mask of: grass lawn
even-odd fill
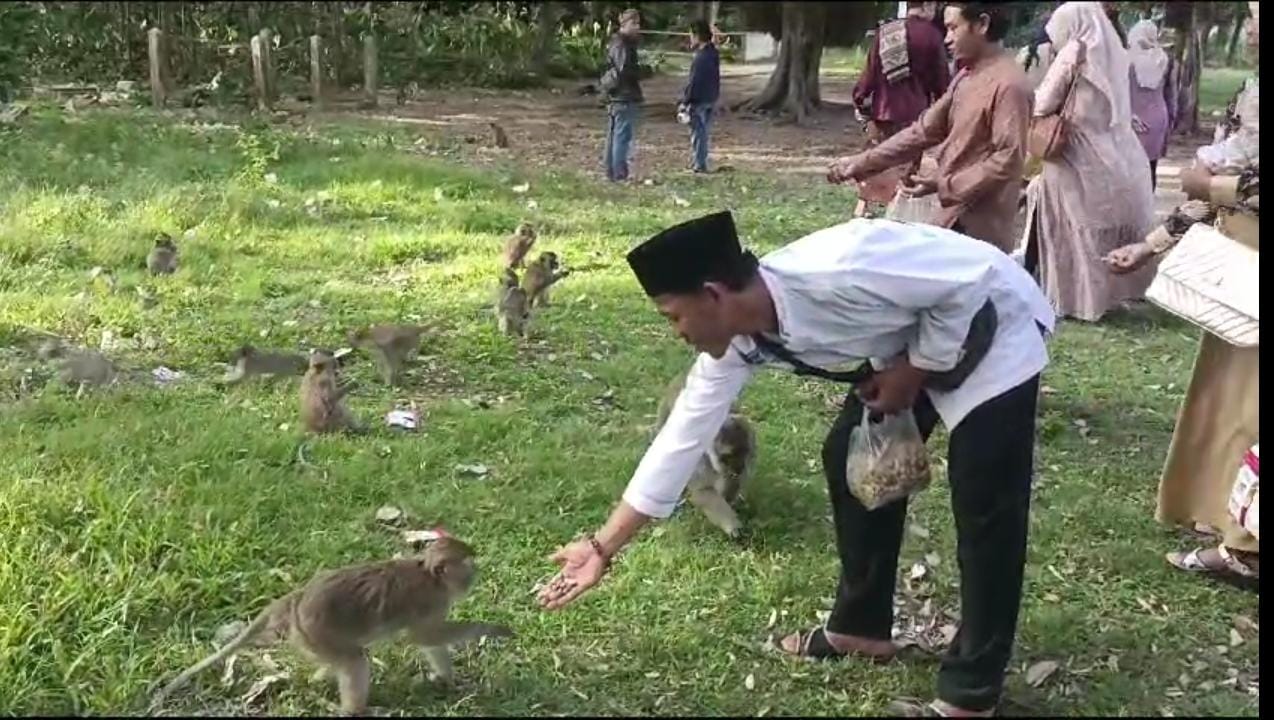
[[[397,644],[377,652],[372,703],[410,714],[878,714],[894,696],[930,696],[934,665],[803,665],[759,652],[769,624],[783,633],[808,627],[830,606],[837,566],[819,454],[837,388],[764,372],[742,398],[758,427],[763,457],[743,507],[752,539],[733,545],[698,516],[682,512],[644,535],[594,593],[557,615],[538,611],[529,590],[549,573],[548,552],[604,518],[644,449],[659,392],[692,358],[641,295],[621,256],[635,241],[687,216],[731,206],[749,244],[764,251],[843,219],[851,199],[818,180],[742,171],[705,178],[677,175],[651,187],[607,188],[588,167],[529,172],[506,165],[476,171],[462,161],[464,148],[437,142],[424,130],[349,121],[267,126],[229,117],[222,126],[124,110],[66,114],[47,108],[0,132],[0,623],[0,714],[116,714],[142,711],[150,688],[208,652],[217,626],[249,615],[322,567],[387,557],[404,547],[372,518],[382,504],[401,506],[420,529],[439,522],[477,547],[485,573],[458,615],[511,624],[517,639],[459,652],[457,690],[429,688],[414,650]],[[1257,598],[1173,572],[1161,557],[1188,542],[1153,522],[1155,484],[1196,347],[1195,330],[1142,307],[1097,326],[1063,325],[1044,382],[1028,579],[1009,695],[1021,707],[1038,714],[1256,714],[1259,638],[1245,625],[1232,646],[1234,616],[1258,617]],[[416,319],[438,323],[404,389],[394,393],[358,358],[347,371],[358,384],[351,405],[378,429],[368,437],[315,439],[307,455],[316,468],[298,467],[295,381],[217,388],[218,364],[241,342],[282,350],[337,346],[355,324]],[[953,530],[940,464],[937,482],[914,503],[900,574],[923,562],[925,577],[900,583],[900,625],[931,640],[959,609]],[[335,689],[305,681],[309,670],[286,651],[242,656],[228,686],[211,670],[174,704],[191,713],[323,714],[334,710]],[[523,218],[539,223],[541,243],[576,267],[524,343],[498,336],[489,308],[502,238]],[[107,331],[124,346],[113,355],[139,378],[77,399],[17,348],[28,326],[96,346]],[[152,279],[141,266],[158,231],[177,236],[183,264],[176,276]],[[398,402],[411,400],[423,410],[423,432],[396,436],[379,419]],[[294,675],[249,706],[239,700],[272,661]],[[1061,667],[1037,688],[1027,685],[1024,668],[1049,659]],[[160,364],[185,372],[185,379],[160,388],[147,375]],[[90,273],[98,266],[115,272],[114,287]],[[482,478],[457,471],[461,464],[490,468]],[[138,287],[158,301],[144,309]]]

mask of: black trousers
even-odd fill
[[[938,672],[938,698],[968,710],[988,710],[998,703],[1014,641],[1021,596],[1026,549],[1036,410],[1039,375],[972,410],[949,436],[948,473],[958,544],[957,554],[961,578],[961,623]],[[846,464],[851,430],[861,422],[863,406],[851,390],[823,446],[823,460],[833,512],[841,571],[835,605],[826,626],[829,631],[876,639],[890,639],[897,568],[907,506],[905,499],[869,512],[847,489]],[[939,417],[923,391],[913,409],[923,437],[927,440]]]

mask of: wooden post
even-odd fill
[[[271,104],[279,98],[276,66],[273,59],[273,35],[269,29],[262,29],[259,33],[261,39],[262,53],[264,60],[263,64],[265,69],[266,85],[269,100]]]
[[[364,35],[364,74],[365,106],[370,107],[376,107],[378,103],[378,62],[376,40],[373,33],[369,32]]]
[[[310,40],[310,62],[312,103],[321,108],[323,104],[322,59],[322,38],[318,35],[311,35]]]
[[[258,109],[264,111],[270,111],[270,99],[268,83],[268,73],[266,65],[268,49],[263,48],[262,35],[253,35],[250,41],[254,82],[256,89]]]
[[[163,31],[158,28],[151,28],[148,32],[149,73],[153,104],[156,109],[164,107],[167,97],[167,89],[165,85],[164,70],[165,62],[163,36]]]

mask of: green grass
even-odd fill
[[[1199,102],[1201,118],[1210,119],[1214,111],[1222,113],[1246,80],[1254,74],[1254,70],[1239,68],[1204,68],[1202,75]]]
[[[747,546],[732,545],[698,517],[682,512],[639,539],[600,588],[562,614],[539,612],[528,589],[548,573],[547,552],[605,517],[645,446],[658,392],[692,358],[642,297],[621,256],[635,241],[692,213],[733,206],[748,243],[764,251],[843,218],[852,199],[816,180],[736,173],[619,190],[572,171],[532,173],[506,165],[482,171],[463,166],[458,148],[390,126],[329,123],[313,127],[195,127],[144,112],[91,112],[70,120],[57,110],[37,110],[19,128],[0,129],[0,346],[19,345],[23,327],[40,328],[95,346],[103,332],[148,342],[117,354],[122,365],[145,372],[161,364],[189,373],[186,381],[163,389],[141,381],[76,397],[55,383],[22,391],[23,372],[46,373],[12,348],[0,354],[0,689],[0,714],[109,714],[141,711],[150,687],[208,652],[215,627],[243,617],[322,567],[389,556],[400,549],[395,534],[376,528],[372,514],[384,503],[406,508],[418,528],[440,521],[478,547],[485,573],[459,615],[512,624],[516,640],[459,654],[460,688],[448,694],[425,685],[413,650],[395,645],[378,652],[373,703],[415,714],[858,714],[879,712],[896,695],[928,696],[933,688],[933,665],[804,665],[756,652],[774,610],[781,632],[809,627],[833,593],[837,570],[819,453],[836,387],[766,372],[744,393],[743,408],[759,425],[762,461],[743,508],[754,536]],[[1228,648],[1232,615],[1257,616],[1257,599],[1171,571],[1161,555],[1186,543],[1153,522],[1155,482],[1195,350],[1194,330],[1145,310],[1093,327],[1065,325],[1055,343],[1039,424],[1039,467],[1026,591],[1009,695],[1038,714],[1257,713],[1247,680],[1258,672],[1259,638]],[[216,364],[241,342],[285,349],[338,345],[350,325],[417,317],[439,324],[405,390],[395,393],[377,382],[366,359],[353,362],[354,409],[376,424],[397,399],[415,398],[424,412],[423,433],[314,440],[308,456],[319,470],[297,467],[295,384],[284,382],[215,389]],[[526,344],[499,337],[487,308],[501,238],[523,217],[540,223],[541,244],[582,270],[566,280]],[[931,531],[905,540],[903,569],[934,552],[940,561],[909,601],[953,613],[958,608],[953,529],[941,480],[913,505],[912,522]],[[228,688],[211,672],[178,700],[188,711],[245,712],[237,700],[266,669],[260,655],[249,655]],[[278,684],[257,712],[296,714],[331,712],[334,690],[298,680]],[[175,276],[153,280],[140,269],[150,240],[161,229],[179,236],[183,266]],[[1064,666],[1042,689],[1028,688],[1020,671],[1043,658]],[[114,290],[88,276],[99,265],[117,273]],[[273,655],[299,679],[309,672],[284,651]],[[485,479],[458,474],[462,462],[488,465]],[[143,310],[137,288],[149,288],[159,304]],[[1241,675],[1236,689],[1222,684],[1232,668]]]

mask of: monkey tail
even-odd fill
[[[180,674],[154,695],[149,708],[152,712],[159,708],[170,694],[186,685],[195,676],[208,668],[220,663],[257,637],[268,626],[273,610],[272,606],[262,611],[240,634],[212,654]]]

